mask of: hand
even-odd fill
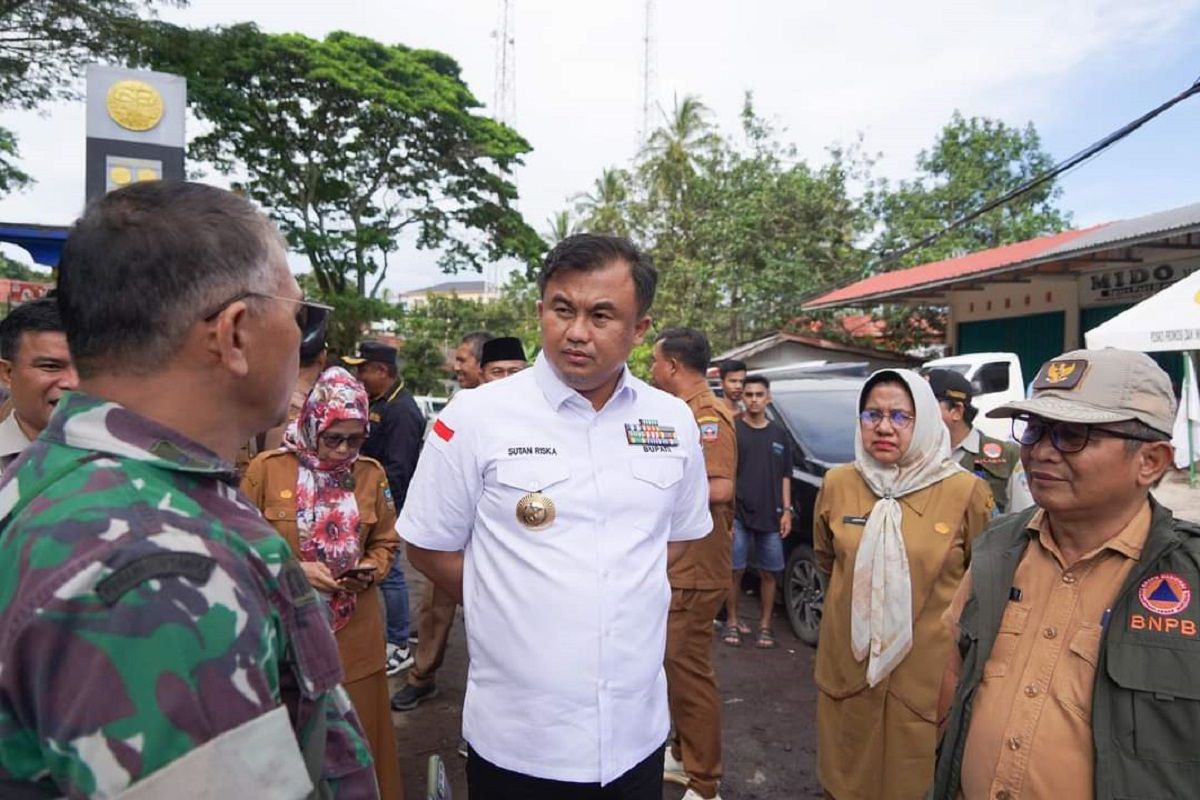
[[[371,572],[365,573],[365,577],[355,577],[348,574],[338,579],[339,586],[346,591],[357,593],[364,591],[369,588],[374,584],[376,574],[372,565],[362,560],[356,567],[361,568],[366,567],[371,569]]]
[[[342,588],[334,578],[328,567],[323,563],[302,561],[301,566],[311,586],[321,592],[336,592]]]
[[[781,538],[785,539],[790,535],[792,528],[792,514],[790,509],[785,511],[781,514],[780,523],[780,532]]]

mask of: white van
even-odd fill
[[[1025,385],[1019,359],[1015,353],[1007,352],[963,354],[930,360],[923,365],[922,370],[937,368],[953,370],[965,376],[972,384],[974,391],[972,405],[980,411],[973,424],[988,435],[1001,440],[1011,440],[1011,422],[1007,419],[990,419],[985,416],[986,412],[1012,400],[1019,400],[1025,397]]]

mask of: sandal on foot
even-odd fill
[[[771,628],[760,628],[756,637],[755,647],[759,649],[771,649],[776,647],[777,643]]]
[[[739,633],[743,636],[747,636],[751,635],[753,631],[751,629],[748,625],[740,621],[736,622],[736,628]]]
[[[726,645],[733,647],[741,647],[741,635],[736,626],[730,625],[724,628],[722,640]]]

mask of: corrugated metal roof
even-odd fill
[[[1041,264],[1200,230],[1200,203],[1131,219],[1106,223],[1080,230],[1074,230],[981,251],[957,258],[925,264],[903,270],[875,275],[817,297],[804,304],[803,309],[808,310],[856,304],[896,297],[924,289],[951,286],[956,283],[997,273],[1002,274]]]
[[[1052,256],[1074,255],[1081,252],[1108,249],[1136,244],[1141,241],[1157,239],[1197,230],[1200,226],[1200,202],[1178,208],[1151,214],[1131,219],[1112,222],[1095,229],[1087,235],[1048,251],[1043,255]]]
[[[880,298],[899,292],[940,285],[947,282],[988,272],[1030,260],[1096,229],[1068,231],[1022,242],[972,253],[964,256],[920,265],[906,269],[877,274],[815,298],[802,306],[806,310],[844,305],[869,299]]]

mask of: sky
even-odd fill
[[[809,162],[821,163],[830,144],[863,138],[866,151],[880,154],[875,173],[895,180],[910,177],[916,152],[929,146],[954,111],[1036,126],[1046,148],[1057,160],[1067,157],[1200,79],[1200,0],[907,0],[900,2],[789,0],[653,0],[651,18],[653,124],[676,97],[695,93],[713,111],[713,121],[732,133],[745,92],[753,91],[758,112],[770,119]],[[511,0],[515,41],[515,114],[510,122],[534,147],[516,174],[520,210],[539,231],[606,167],[627,165],[635,155],[642,119],[645,0]],[[483,103],[493,105],[500,0],[191,0],[189,7],[161,12],[170,21],[199,27],[253,21],[263,30],[320,36],[344,29],[386,42],[442,50],[460,62],[466,83]],[[1062,204],[1079,226],[1144,214],[1200,201],[1200,94],[1166,113],[1100,157],[1061,179]],[[22,167],[38,180],[32,189],[0,199],[0,220],[68,224],[83,206],[84,104],[55,104],[37,112],[0,112],[0,124],[18,134]],[[432,255],[408,248],[393,258],[387,287],[400,292],[445,280]]]

